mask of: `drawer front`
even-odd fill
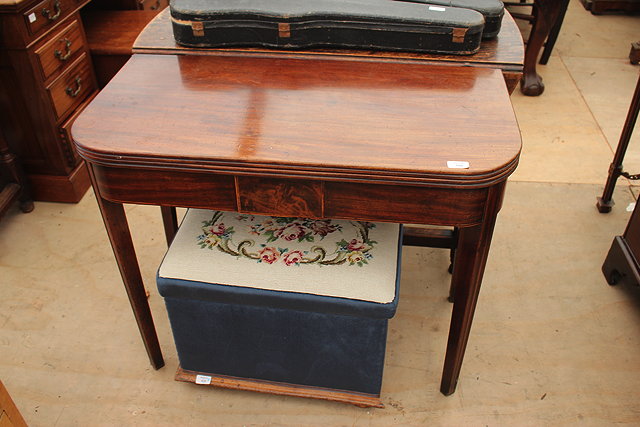
[[[66,66],[73,62],[85,48],[79,20],[73,20],[71,24],[66,27],[60,32],[51,37],[46,43],[35,51],[42,73],[44,81],[55,73],[60,71]]]
[[[49,86],[48,91],[53,104],[56,117],[59,120],[64,117],[86,98],[86,96],[92,93],[96,90],[96,85],[92,74],[88,57],[86,53],[82,53],[80,57],[58,78]]]
[[[78,3],[74,0],[44,0],[24,13],[24,21],[28,31],[33,36],[41,34],[60,22],[73,11],[78,8]]]
[[[412,223],[447,226],[471,226],[481,223],[488,194],[488,188],[468,189],[469,190],[410,186],[400,186],[377,184],[325,182],[325,216],[329,218],[358,219],[365,219],[371,221],[388,221],[400,223]]]

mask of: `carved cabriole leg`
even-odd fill
[[[568,3],[564,0],[535,0],[533,10],[534,19],[529,38],[525,52],[524,69],[523,78],[521,82],[521,92],[528,96],[537,96],[543,93],[544,89],[542,78],[536,73],[536,66],[538,59],[538,55],[554,26],[558,22]]]
[[[550,31],[550,25],[549,17],[536,6],[534,6],[533,11],[535,18],[531,30],[529,39],[526,45],[523,75],[521,82],[521,92],[528,96],[538,96],[542,94],[544,90],[544,85],[541,77],[537,74],[536,67],[539,53]]]
[[[101,197],[99,187],[91,165],[88,165],[91,180],[97,200],[122,278],[144,344],[153,367],[158,369],[164,366],[164,362],[142,279],[125,212],[122,204],[109,201]]]
[[[498,212],[501,206],[505,183],[501,183],[490,189],[484,215],[483,223],[476,226],[459,228],[453,271],[452,286],[454,293],[453,311],[441,384],[441,392],[445,395],[450,395],[455,391],[471,327],[478,296],[487,259],[491,240]]]
[[[176,208],[167,206],[161,206],[161,211],[163,223],[167,244],[169,247],[171,243],[177,232],[178,228],[177,215]]]

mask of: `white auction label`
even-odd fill
[[[197,375],[196,378],[195,383],[198,384],[202,384],[206,385],[211,384],[211,378],[210,376],[202,375]]]
[[[469,162],[463,161],[447,161],[447,166],[448,168],[461,169],[468,169],[470,166]]]
[[[37,18],[35,13],[31,13],[28,17],[29,22],[31,23],[35,22]]]
[[[433,11],[444,12],[446,9],[443,7],[433,6],[429,6],[429,10]]]

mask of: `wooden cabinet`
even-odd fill
[[[78,202],[90,185],[86,169],[74,150],[68,131],[71,121],[98,91],[83,26],[78,10],[89,0],[0,0],[0,109],[7,114],[0,115],[0,126],[9,145],[22,161],[35,200],[63,202]]]
[[[137,34],[157,13],[168,5],[168,0],[94,0],[90,3],[86,0],[0,0],[0,112],[0,126],[11,151],[22,161],[35,200],[62,202],[78,202],[90,186],[87,170],[74,150],[69,131],[74,119],[98,91],[98,81],[103,87],[130,57],[132,44]],[[97,52],[88,45],[84,22],[92,26]],[[83,20],[79,10],[89,8]]]
[[[625,232],[622,236],[616,236],[606,257],[602,267],[603,274],[610,285],[615,285],[621,283],[633,286],[640,286],[640,203],[637,203],[627,225]]]

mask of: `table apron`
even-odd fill
[[[116,167],[92,164],[97,190],[102,198],[113,202],[210,209],[279,216],[293,216],[315,218],[332,218],[465,227],[481,224],[490,188],[456,188],[358,182],[243,176],[162,169],[139,169]]]

